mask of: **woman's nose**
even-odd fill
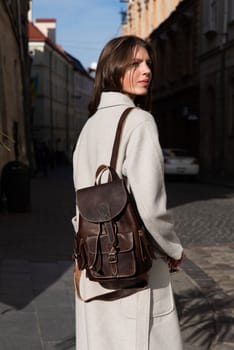
[[[148,74],[147,75],[151,74],[151,69],[146,61],[145,63],[144,61],[143,66],[143,70],[144,74]]]

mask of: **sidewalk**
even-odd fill
[[[74,215],[74,197],[71,172],[70,168],[61,168],[49,173],[48,177],[39,177],[32,180],[32,210],[28,213],[12,214],[0,213],[0,350],[75,350],[75,324],[74,313],[73,268],[71,258],[71,253],[73,234],[70,218]],[[179,272],[172,275],[172,279],[181,325],[182,333],[185,345],[184,350],[225,350],[234,349],[234,334],[233,321],[234,307],[233,303],[234,285],[233,269],[234,265],[233,252],[234,246],[198,247],[185,249],[186,258]]]
[[[75,349],[75,315],[73,282],[73,269],[71,257],[73,240],[73,230],[70,219],[74,215],[75,201],[73,190],[71,168],[61,168],[49,173],[48,177],[38,177],[31,180],[32,198],[31,211],[26,213],[0,213],[0,350],[71,350]]]
[[[184,342],[185,344],[185,350],[202,350],[206,349],[219,350],[225,350],[234,349],[234,288],[234,258],[234,247],[226,246],[217,246],[216,248],[204,247],[196,247],[184,250],[186,257],[179,272],[172,275],[172,282],[175,294]]]

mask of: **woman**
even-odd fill
[[[102,350],[106,349],[115,350],[182,350],[182,344],[171,286],[168,266],[173,269],[180,263],[183,249],[174,231],[171,219],[166,209],[166,198],[164,180],[163,158],[159,143],[157,129],[153,116],[148,112],[150,105],[150,94],[153,75],[153,53],[148,43],[141,39],[134,36],[123,36],[111,40],[104,48],[100,56],[95,77],[94,97],[90,107],[92,116],[88,120],[81,133],[74,154],[74,182],[76,190],[93,185],[95,180],[95,172],[100,164],[109,164],[116,128],[121,114],[128,107],[139,106],[131,111],[126,119],[121,139],[116,170],[120,176],[127,176],[128,186],[134,195],[138,210],[145,226],[153,237],[156,257],[149,273],[148,288],[127,297],[113,301],[105,301],[97,300],[87,303],[78,298],[76,300],[76,350]],[[80,293],[82,299],[87,299],[110,292],[98,284],[87,279],[83,270],[80,280]],[[73,220],[76,232],[78,227],[78,220]],[[76,217],[78,219],[78,208]]]

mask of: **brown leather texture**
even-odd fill
[[[89,187],[77,191],[77,203],[80,215],[79,220],[79,230],[75,239],[74,252],[79,268],[87,270],[87,276],[93,281],[101,282],[103,286],[107,280],[106,286],[119,288],[136,284],[135,277],[138,277],[148,271],[152,265],[152,256],[146,234],[136,214],[136,209],[128,192],[125,185],[124,180],[119,178],[114,169],[109,170],[115,173],[114,180],[107,183]]]
[[[77,203],[79,210],[81,216],[88,221],[96,223],[109,221],[113,218],[120,214],[127,203],[127,195],[124,184],[123,180],[119,179],[116,181],[86,188],[82,189],[77,192]]]

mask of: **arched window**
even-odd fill
[[[209,7],[210,5],[209,12],[209,17],[210,25],[211,29],[218,29],[216,28],[217,26],[217,0],[209,0]]]
[[[184,28],[183,35],[183,46],[184,58],[183,63],[184,61],[183,68],[183,75],[186,76],[191,75],[193,72],[193,44],[192,30],[191,26],[186,26],[186,28]]]
[[[4,68],[2,64],[3,60],[3,56],[2,58],[1,53],[0,51],[0,92],[1,96],[0,101],[0,131],[4,132],[2,133],[7,133],[7,116],[6,105],[6,101],[5,90],[6,92],[5,85],[4,76],[3,72]]]
[[[202,103],[203,107],[201,118],[201,128],[200,130],[202,143],[201,146],[202,151],[201,155],[205,160],[205,166],[208,171],[212,171],[214,164],[214,158],[215,136],[215,121],[216,105],[215,107],[216,95],[213,86],[206,86],[208,87],[204,90],[204,94],[202,99]]]
[[[234,22],[234,2],[233,0],[229,0],[228,5],[228,18],[229,22]]]
[[[157,85],[160,87],[164,86],[166,84],[167,74],[167,58],[168,60],[167,50],[166,46],[167,44],[165,40],[159,40],[158,43],[156,51],[157,57],[157,69],[156,73],[157,77],[156,76]]]
[[[203,3],[203,11],[204,15],[203,19],[204,27],[204,33],[208,34],[211,33],[217,33],[218,30],[217,25],[217,17],[218,5],[217,0],[208,0],[204,2]]]

